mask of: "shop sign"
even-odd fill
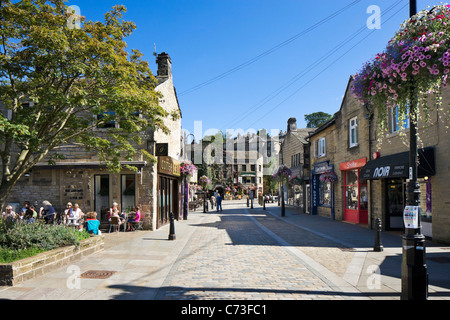
[[[324,162],[317,164],[314,165],[314,174],[320,174],[329,171],[333,171],[333,165],[329,165],[328,161],[326,162]]]
[[[418,224],[419,218],[419,207],[417,206],[406,206],[404,210],[403,216],[404,220],[405,228],[410,229],[415,229],[419,228],[419,222]]]
[[[158,157],[158,173],[160,173],[179,177],[181,176],[180,167],[180,162],[170,157]]]
[[[156,143],[156,150],[155,155],[158,156],[168,156],[168,143]]]
[[[367,164],[367,158],[363,158],[361,159],[350,161],[343,163],[340,164],[340,170],[343,171],[350,170],[358,168],[361,168]]]

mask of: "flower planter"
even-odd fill
[[[37,255],[13,262],[4,264],[0,264],[0,286],[13,286],[25,281],[50,272],[55,269],[72,264],[75,261],[89,255],[103,250],[104,246],[104,236],[96,236],[85,240],[81,241],[80,246],[68,246],[44,252]]]

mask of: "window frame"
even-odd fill
[[[407,117],[403,120],[402,124],[399,118],[398,111],[399,106],[395,106],[397,107],[389,108],[388,114],[389,120],[388,118],[389,128],[389,133],[393,134],[396,133],[400,132],[402,130],[406,130],[410,128],[409,113],[409,107],[407,111]]]
[[[352,117],[354,118],[349,119],[349,148],[355,147],[358,146],[358,124],[357,117]],[[353,124],[351,123],[354,122]]]
[[[317,140],[317,156],[318,158],[326,156],[326,138],[324,137],[322,137]]]

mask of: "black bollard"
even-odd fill
[[[376,252],[380,252],[383,251],[383,246],[381,242],[381,233],[382,229],[381,220],[382,219],[378,218],[376,220],[376,227],[375,242],[373,250]]]
[[[247,207],[249,207],[249,197],[247,197]]]
[[[253,209],[253,197],[251,200],[251,209]]]
[[[174,213],[172,212],[171,211],[169,215],[170,225],[170,231],[169,235],[168,240],[174,240],[176,239],[175,230],[175,224]]]
[[[263,210],[266,210],[266,205],[265,207],[266,201],[265,197],[263,200]]]

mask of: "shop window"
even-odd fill
[[[358,128],[357,117],[355,117],[349,120],[349,146],[350,148],[354,147],[358,145],[358,141],[357,128]]]
[[[368,192],[367,185],[361,185],[360,188],[360,210],[368,210]]]
[[[358,170],[348,170],[350,171],[346,171],[345,190],[346,208],[348,209],[357,210],[358,208],[358,199],[359,195],[358,188]]]
[[[421,216],[422,222],[432,222],[432,186],[428,179],[429,178],[425,178],[428,180],[420,181],[419,180],[421,192],[420,197],[421,212]]]
[[[320,206],[324,206],[331,207],[331,183],[329,182],[325,182],[319,181],[319,204]]]
[[[135,196],[136,182],[135,175],[133,174],[125,174],[121,176],[121,189],[122,195],[121,200],[122,204],[121,206],[122,210],[127,211],[133,211],[135,204]]]

